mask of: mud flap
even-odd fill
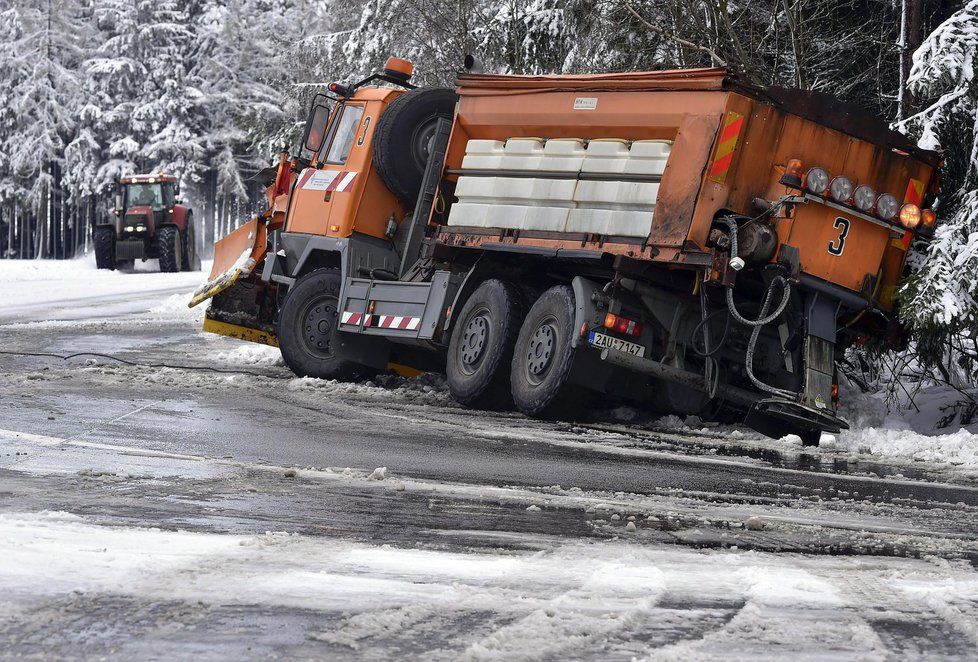
[[[188,306],[193,307],[228,289],[241,278],[250,276],[256,266],[264,260],[267,247],[266,227],[260,219],[254,218],[220,240],[214,245],[214,263],[207,282],[196,290]]]

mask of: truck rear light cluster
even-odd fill
[[[886,221],[897,222],[907,229],[915,230],[919,225],[932,230],[936,222],[936,213],[931,210],[922,210],[917,204],[907,203],[901,206],[896,196],[889,193],[878,194],[873,188],[866,184],[855,186],[849,178],[842,176],[833,177],[822,167],[811,167],[805,174],[803,182],[799,174],[804,169],[800,159],[789,159],[780,182],[788,187],[807,190],[811,194],[821,197],[829,197],[837,203],[849,206],[867,214],[871,213]]]
[[[643,324],[608,312],[605,317],[604,324],[605,328],[618,333],[637,337],[641,335],[643,330]]]

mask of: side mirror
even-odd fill
[[[115,199],[115,204],[116,210],[121,210],[123,206],[123,197],[121,193],[117,193]]]

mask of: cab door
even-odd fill
[[[292,199],[286,231],[323,235],[330,234],[330,227],[344,225],[331,219],[334,212],[334,199],[339,195],[350,190],[358,174],[357,170],[347,169],[350,153],[360,136],[368,134],[373,117],[367,113],[367,104],[351,101],[337,107],[322,148],[317,155],[313,166],[303,169],[299,174],[292,195]]]

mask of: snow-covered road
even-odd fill
[[[915,451],[867,455],[854,452],[884,434],[907,440],[908,430],[856,431],[860,446],[841,440],[817,450],[757,437],[752,432],[616,412],[575,424],[553,424],[459,409],[436,376],[347,385],[290,377],[274,350],[198,333],[201,313],[183,304],[202,274],[97,273],[86,262],[0,264],[0,347],[6,351],[110,354],[138,363],[180,365],[192,368],[140,368],[101,357],[55,358],[0,355],[0,630],[5,655],[131,659],[148,657],[259,658],[285,655],[334,659],[651,659],[971,657],[978,648],[978,489],[969,432],[930,441],[956,450],[943,461],[914,461]]]

